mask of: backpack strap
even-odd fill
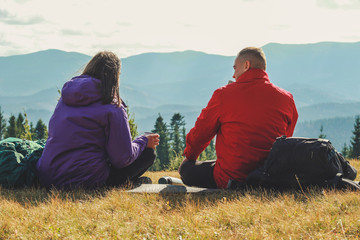
[[[360,186],[358,181],[354,181],[349,179],[343,178],[341,178],[336,187],[338,189],[346,189],[354,191],[360,191]]]
[[[333,179],[329,180],[326,181],[326,186],[327,188],[340,189],[344,190],[346,189],[354,191],[360,191],[360,185],[358,181],[354,181],[346,178],[344,178],[342,174],[338,173]]]
[[[357,175],[357,171],[354,167],[350,165],[349,161],[345,160],[345,159],[341,153],[336,151],[336,155],[340,161],[341,165],[342,165],[343,173],[343,178],[349,179],[354,181]]]

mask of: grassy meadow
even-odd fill
[[[360,239],[360,192],[307,189],[303,191],[282,193],[266,191],[225,192],[209,195],[175,194],[170,195],[148,194],[130,194],[121,189],[114,188],[95,191],[78,191],[74,192],[52,191],[47,191],[43,189],[26,189],[16,190],[0,189],[0,239]],[[166,175],[178,177],[178,172],[149,172],[145,174],[156,183],[159,178]],[[360,161],[351,161],[351,164],[360,170]]]

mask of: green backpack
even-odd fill
[[[34,141],[24,140],[17,138],[8,138],[0,141],[0,185],[7,188],[17,188],[27,186],[32,186],[36,184],[37,180],[37,175],[36,166],[37,162],[41,156],[45,145],[45,140]]]

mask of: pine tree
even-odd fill
[[[170,137],[172,158],[176,157],[182,154],[184,144],[183,140],[184,138],[180,132],[180,129],[183,129],[185,125],[184,117],[179,113],[175,113],[172,118],[171,120],[170,127]],[[184,134],[184,130],[182,130],[183,135]]]
[[[151,170],[155,170],[155,171],[167,169],[169,165],[170,161],[169,154],[169,135],[168,131],[167,126],[159,112],[159,115],[155,123],[153,133],[158,133],[160,136],[159,140],[160,140],[159,144],[156,149],[157,155],[157,160],[156,158],[154,165],[149,169]]]
[[[323,126],[321,123],[320,130],[320,135],[317,137],[320,138],[325,139],[326,137],[326,136],[323,132]]]
[[[33,137],[34,135],[35,137],[35,129],[32,122],[30,122],[30,131]]]
[[[344,143],[343,147],[341,151],[341,152],[345,159],[346,158],[347,158],[349,154],[349,149],[346,143]]]
[[[24,113],[25,118],[24,119],[24,123],[23,125],[24,131],[21,135],[20,138],[23,139],[28,140],[32,140],[32,135],[30,129],[30,127],[27,115],[28,114]]]
[[[11,115],[8,120],[8,124],[9,123],[6,129],[5,136],[5,138],[12,137],[16,137],[16,131],[17,133],[16,126],[16,119],[14,115]]]
[[[132,139],[134,139],[138,136],[137,125],[135,122],[135,114],[130,112],[130,110],[128,106],[126,109],[126,112],[128,116],[128,120],[130,129],[130,134],[131,132]]]
[[[215,160],[216,158],[214,142],[214,140],[213,138],[210,142],[210,143],[204,150],[200,155],[199,158],[200,161],[211,160]]]
[[[184,146],[182,146],[184,150],[186,147],[186,133],[185,122],[184,120],[184,125],[182,129],[182,145]]]
[[[205,150],[206,158],[208,160],[214,160],[216,158],[215,149],[214,139],[213,138],[210,142],[209,146],[207,146]]]
[[[25,133],[24,122],[25,119],[23,115],[21,114],[23,113],[19,113],[19,114],[16,120],[16,130],[15,137],[19,138]]]
[[[38,140],[47,139],[48,133],[47,127],[41,119],[39,119],[33,131],[33,136],[34,140]]]
[[[198,158],[199,161],[203,161],[207,160],[206,154],[204,149],[204,151],[202,152],[201,152]]]
[[[347,156],[348,158],[352,158],[352,153],[353,149],[352,151],[352,146],[348,146]]]
[[[360,155],[360,116],[356,116],[354,125],[353,136],[351,140],[351,152],[350,157],[358,159]]]
[[[0,106],[0,141],[2,140],[5,135],[6,127],[6,121]]]

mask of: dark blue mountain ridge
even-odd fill
[[[268,72],[273,82],[282,87],[291,91],[298,91],[303,88],[308,88],[322,91],[342,99],[345,101],[350,100],[359,100],[357,95],[360,90],[360,78],[356,71],[360,66],[360,42],[350,43],[326,42],[311,44],[282,44],[272,43],[268,44],[263,47],[268,59]],[[328,102],[328,98],[325,102],[317,100],[313,102],[309,102],[304,105],[309,105],[315,103]]]
[[[205,81],[207,77],[222,79],[225,72],[232,72],[232,63],[235,57],[229,57],[188,50],[189,51],[166,53],[146,53],[122,59],[123,65],[121,76],[125,80],[127,84],[151,86],[155,84],[167,84],[177,82],[189,82],[201,80]],[[214,77],[209,74],[209,71],[216,75]],[[128,79],[133,79],[133,82],[127,82]],[[211,70],[211,68],[216,68],[217,72]]]
[[[120,78],[120,94],[134,112],[140,131],[146,131],[153,126],[158,113],[170,118],[174,111],[178,111],[186,116],[187,129],[190,128],[203,107],[205,107],[215,89],[226,84],[232,77],[233,71],[232,67],[235,56],[224,56],[194,51],[165,53],[146,53],[133,56],[122,59],[122,70]],[[300,115],[299,122],[336,117],[351,117],[358,114],[360,98],[360,80],[357,72],[360,66],[360,42],[352,43],[322,42],[314,44],[285,44],[271,43],[263,46],[267,58],[268,66],[267,71],[273,83],[291,92],[294,96]],[[27,110],[30,120],[35,122],[40,117],[47,123],[59,96],[58,91],[68,79],[80,73],[82,69],[91,57],[83,54],[52,49],[29,54],[4,57],[0,57],[0,105],[7,116]],[[313,134],[319,131],[313,129]],[[36,115],[31,116],[30,112]]]
[[[154,106],[159,106],[165,103],[191,105],[204,105],[215,89],[225,84],[231,79],[233,62],[234,57],[229,57],[193,51],[183,51],[185,52],[161,53],[147,53],[138,55],[123,59],[121,78],[121,83],[127,85],[136,87],[145,91],[154,96],[159,96],[159,102]],[[143,103],[134,105],[149,106]],[[126,92],[121,93],[126,96]]]
[[[80,70],[90,58],[89,56],[79,53],[51,49],[23,55],[17,55],[5,57],[0,57],[0,96],[22,96],[31,95],[43,90],[56,87],[61,88],[65,81],[80,72]]]
[[[299,107],[318,103],[331,102],[341,102],[360,101],[356,93],[360,90],[356,72],[359,65],[359,43],[326,43],[295,45],[271,43],[263,47],[268,59],[268,72],[272,82],[292,92]],[[232,68],[234,57],[229,57],[192,51],[169,53],[146,53],[122,59],[123,64],[121,78],[121,94],[125,97],[131,97],[124,89],[125,87],[142,92],[146,96],[158,96],[148,103],[147,99],[140,98],[132,105],[149,107],[154,105],[159,106],[164,103],[194,105],[204,105],[215,89],[227,83],[232,76]],[[72,52],[65,52],[58,50],[48,50],[35,53],[0,58],[0,96],[21,96],[33,94],[38,91],[53,87],[61,88],[64,82],[78,73],[91,57],[86,55]]]

